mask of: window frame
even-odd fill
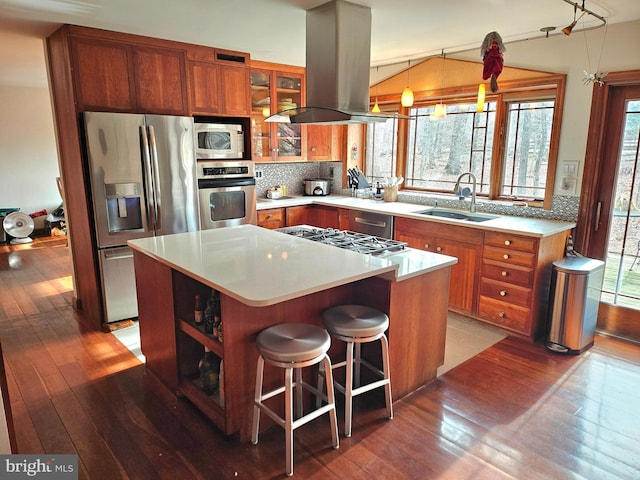
[[[565,93],[566,74],[550,74],[546,76],[501,82],[499,91],[495,93],[487,92],[485,101],[496,101],[496,123],[492,151],[489,195],[479,195],[489,200],[508,201],[520,200],[527,201],[530,206],[541,207],[548,210],[552,207],[558,158],[559,144]],[[550,139],[548,165],[544,199],[531,201],[531,198],[509,197],[500,195],[505,160],[504,156],[506,147],[506,131],[508,119],[508,103],[544,99],[554,99],[554,111]],[[441,102],[452,103],[476,102],[478,84],[461,87],[452,87],[435,90],[429,90],[414,92],[414,106],[430,106]],[[409,129],[408,120],[399,119],[398,126],[396,176],[403,176],[407,166],[407,154]],[[400,94],[377,97],[380,108],[384,110],[394,109],[402,115],[408,115],[409,108],[400,106]],[[442,193],[441,191],[413,188],[404,188],[408,191]]]

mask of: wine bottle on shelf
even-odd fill
[[[194,320],[196,325],[202,325],[204,321],[204,317],[203,306],[201,298],[199,294],[196,294],[195,297],[194,316]]]
[[[202,391],[209,395],[215,392],[219,387],[220,359],[206,347],[204,347],[205,353],[198,365],[200,374],[200,387]]]
[[[204,327],[205,333],[213,334],[214,319],[212,301],[209,297],[204,313]]]

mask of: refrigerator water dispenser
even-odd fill
[[[139,183],[128,183],[105,184],[105,193],[106,197],[109,232],[117,232],[139,230],[143,228],[142,217],[142,202]]]

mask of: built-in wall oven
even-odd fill
[[[219,161],[197,160],[198,193],[201,229],[209,229],[246,224],[257,224],[256,203],[256,187],[254,167],[253,162],[245,160],[229,161]]]

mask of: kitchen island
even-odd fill
[[[248,440],[250,435],[256,360],[255,337],[264,328],[281,322],[302,322],[321,325],[321,314],[324,309],[339,304],[358,303],[372,306],[386,312],[390,316],[389,337],[393,398],[397,400],[435,379],[437,370],[444,360],[450,267],[457,262],[457,258],[415,250],[384,257],[366,255],[290,236],[251,225],[241,226],[133,240],[128,243],[133,248],[138,299],[141,348],[146,358],[146,368],[173,392],[188,398],[226,434],[239,433],[241,440]],[[209,297],[212,288],[219,292],[224,342],[219,341],[194,323],[194,295]],[[206,346],[222,359],[224,373],[219,394],[205,395],[197,386],[198,363],[204,352]],[[265,372],[265,383],[274,382],[279,372],[275,369]],[[335,341],[330,352],[337,356],[343,354],[344,345]],[[375,363],[379,360],[373,355],[370,359]]]

